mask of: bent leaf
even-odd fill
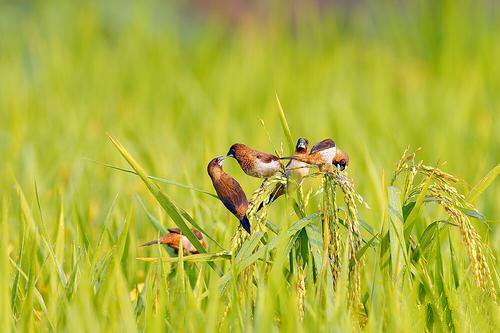
[[[149,190],[178,227],[180,228],[182,232],[189,240],[198,251],[200,253],[206,253],[206,251],[197,238],[192,232],[189,227],[185,222],[178,209],[173,203],[161,190],[158,185],[152,182],[148,177],[146,172],[132,156],[128,152],[122,144],[118,140],[111,136],[108,136],[120,153],[134,170],[144,183]],[[210,266],[219,273],[214,264],[210,262]]]

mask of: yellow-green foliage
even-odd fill
[[[357,2],[318,9],[298,1],[293,10],[286,1],[275,1],[237,23],[194,10],[183,1],[55,1],[0,2],[0,330],[39,331],[279,331],[427,331],[488,332],[500,328],[497,303],[499,286],[497,257],[500,246],[498,167],[500,140],[500,11],[495,1]],[[330,136],[351,156],[346,178],[316,176],[305,179],[303,187],[251,216],[259,226],[251,237],[234,238],[239,222],[214,197],[205,166],[212,157],[225,154],[232,143],[239,142],[284,156],[300,135],[312,143]],[[193,257],[171,257],[164,247],[138,247],[183,221],[207,232],[208,253]],[[239,181],[250,198],[262,183],[246,176],[231,159],[223,167]],[[408,153],[397,163],[407,146],[423,148],[416,156]],[[108,167],[103,163],[138,172],[144,178]],[[259,201],[270,188],[255,192]]]

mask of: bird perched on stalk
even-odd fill
[[[281,183],[276,185],[276,186],[271,193],[267,202],[261,204],[258,209],[259,211],[263,206],[265,204],[270,204],[285,193],[290,185],[290,181],[300,184],[302,180],[309,172],[309,168],[308,164],[297,159],[291,159],[288,163],[285,168],[285,176],[287,180],[288,184]],[[305,138],[299,138],[296,144],[295,149],[295,156],[306,156],[308,152],[309,141]]]
[[[336,155],[336,146],[333,140],[328,138],[317,143],[313,146],[309,154],[296,154],[292,156],[284,157],[280,159],[288,159],[300,161],[312,165],[317,165],[322,172],[325,166],[327,168],[333,164],[333,160]]]
[[[242,227],[250,234],[251,230],[250,224],[246,214],[248,207],[248,200],[242,188],[239,183],[222,169],[222,165],[225,158],[221,156],[215,158],[210,161],[207,167],[207,170],[217,194],[219,198],[227,209],[238,218]]]
[[[174,253],[178,253],[181,243],[182,245],[184,255],[193,254],[198,254],[199,252],[189,240],[186,236],[184,236],[179,228],[168,228],[169,233],[156,240],[151,241],[140,245],[141,247],[146,246],[157,244],[166,244],[176,252]],[[205,241],[201,232],[195,229],[190,229],[200,242],[202,246],[206,249],[207,245]]]
[[[349,155],[344,151],[337,147],[336,154],[333,160],[333,165],[337,167],[340,171],[343,171],[349,164]]]
[[[278,157],[271,154],[255,150],[243,144],[236,143],[231,146],[227,154],[227,157],[235,158],[244,172],[248,175],[259,178],[267,178],[273,175],[282,169],[282,166]]]

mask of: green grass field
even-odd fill
[[[500,246],[499,209],[500,137],[500,8],[495,1],[422,1],[404,5],[387,1],[319,9],[297,4],[294,11],[278,0],[257,16],[235,24],[216,16],[195,13],[186,4],[175,6],[168,1],[31,1],[0,4],[0,331],[69,331],[76,332],[191,331],[394,332],[415,331],[495,332],[500,327],[498,257]],[[304,198],[294,194],[273,203],[260,218],[280,229],[277,235],[264,226],[240,247],[233,244],[239,223],[215,197],[158,181],[161,191],[150,191],[138,176],[103,166],[108,164],[132,170],[124,156],[132,156],[147,174],[214,193],[205,165],[215,156],[225,154],[232,143],[241,142],[264,151],[289,154],[288,139],[282,125],[276,94],[280,99],[293,141],[301,135],[314,142],[330,136],[351,156],[347,175],[370,208],[358,203],[352,211],[338,184],[336,197],[327,202],[327,188],[319,176],[304,183],[303,194],[312,193],[307,206],[293,207]],[[207,239],[209,256],[177,257],[163,247],[140,248],[139,244],[157,238],[163,229],[189,220],[187,214],[217,242]],[[437,171],[420,172],[412,183],[410,173],[404,173],[389,187],[399,160],[408,146],[410,153],[420,147],[416,160],[450,173],[461,180],[453,185],[464,198],[453,192]],[[223,167],[241,183],[249,198],[262,181],[245,175],[234,160],[227,160]],[[338,240],[336,252],[326,247],[323,221],[328,218]],[[107,135],[123,143],[122,155]],[[329,266],[328,252],[339,260]],[[186,212],[179,220],[179,208]]]

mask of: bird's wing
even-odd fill
[[[318,151],[319,151],[330,148],[335,147],[335,144],[333,140],[331,139],[327,139],[315,144],[312,148],[309,154],[312,154]]]
[[[180,228],[174,227],[176,228],[171,228],[167,229],[170,233],[181,234],[183,233],[181,232]]]
[[[276,156],[271,154],[265,153],[260,152],[257,156],[258,159],[265,163],[269,163],[274,161],[278,161],[280,159]]]
[[[248,206],[248,201],[244,192],[239,183],[234,179],[228,175],[223,175],[219,181],[216,187],[217,194],[224,205],[229,211],[236,215],[240,215],[245,212]]]

